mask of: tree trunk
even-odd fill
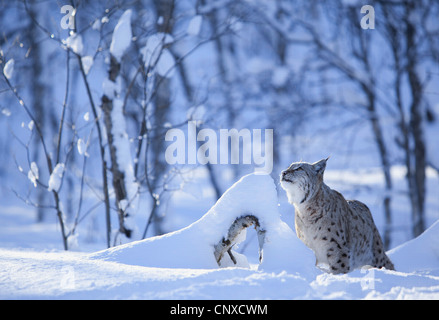
[[[163,159],[164,146],[163,139],[165,132],[163,125],[167,122],[171,104],[171,91],[170,87],[171,83],[171,79],[161,76],[157,72],[154,87],[156,92],[154,101],[153,124],[155,131],[154,136],[149,140],[151,153],[151,162],[153,169],[152,173],[146,172],[145,175],[152,174],[152,179],[150,179],[150,192],[156,192],[157,188],[168,166]],[[156,8],[157,16],[164,19],[156,25],[158,32],[171,34],[174,23],[173,16],[175,4],[173,0],[154,0],[154,4]],[[154,223],[155,234],[159,235],[164,233],[162,229],[162,218],[159,213],[159,208],[155,199],[155,202],[151,211],[147,226],[152,222]],[[147,227],[144,234],[146,236]]]
[[[392,189],[391,168],[388,155],[387,148],[385,143],[383,131],[379,121],[379,117],[376,110],[375,101],[375,96],[371,90],[367,88],[364,88],[368,98],[368,105],[367,109],[369,113],[369,119],[371,123],[376,145],[377,145],[381,161],[382,170],[384,175],[385,187],[385,192],[383,202],[385,218],[385,226],[383,239],[383,243],[386,250],[390,249],[392,220],[391,207],[391,197]]]
[[[30,82],[30,87],[33,101],[32,106],[37,121],[42,129],[45,130],[47,122],[45,117],[44,102],[47,98],[47,94],[46,87],[43,82],[43,67],[44,63],[42,60],[44,56],[42,53],[41,42],[36,40],[42,35],[39,29],[33,26],[31,21],[30,32],[25,34],[29,36],[29,40],[31,48],[31,52],[30,56],[32,59],[32,66],[30,70],[33,81]],[[37,222],[42,222],[45,218],[45,211],[43,208],[46,203],[47,197],[47,191],[39,187],[36,191],[38,200],[37,201],[41,206],[37,208]],[[29,13],[32,20],[38,20],[38,12],[34,8],[34,0],[29,8]],[[40,148],[35,148],[32,156],[36,163],[40,164]],[[33,138],[37,140],[37,137]]]
[[[104,121],[106,129],[108,142],[110,153],[112,178],[112,182],[116,199],[116,205],[118,212],[119,228],[119,232],[128,238],[132,238],[133,226],[127,226],[126,219],[133,214],[130,209],[131,203],[136,196],[137,191],[131,190],[129,184],[134,183],[134,173],[130,174],[127,171],[129,167],[127,163],[122,163],[123,159],[118,159],[122,151],[117,149],[123,147],[122,142],[125,146],[123,152],[129,152],[129,143],[127,137],[122,134],[115,134],[115,130],[120,131],[124,128],[116,128],[115,125],[121,125],[120,120],[124,119],[121,106],[117,106],[117,111],[115,103],[123,104],[120,99],[113,100],[105,94],[102,97],[102,103],[101,107],[104,113]],[[115,57],[111,55],[109,74],[109,81],[115,82],[120,72],[120,64]]]
[[[412,189],[409,191],[412,196],[412,228],[414,237],[420,235],[425,229],[424,213],[426,168],[426,154],[424,137],[422,103],[423,88],[416,70],[418,63],[418,56],[417,45],[415,40],[416,36],[416,28],[410,20],[409,16],[414,9],[415,4],[412,2],[406,3],[406,16],[405,20],[406,26],[406,42],[407,72],[412,99],[410,107],[410,132],[412,136],[413,146],[413,166],[411,174],[408,178],[411,182]]]

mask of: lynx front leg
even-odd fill
[[[328,248],[326,252],[326,257],[328,262],[329,268],[329,272],[334,274],[347,273],[351,271],[350,260],[350,252],[346,246],[342,246],[338,243],[336,239],[332,238],[331,237]]]

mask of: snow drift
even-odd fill
[[[314,255],[296,236],[289,226],[281,220],[278,210],[277,192],[273,180],[269,175],[251,174],[242,178],[226,191],[213,207],[201,218],[187,227],[171,233],[122,245],[92,254],[89,258],[107,260],[132,265],[169,268],[219,268],[214,255],[215,246],[226,236],[230,227],[237,218],[251,214],[259,220],[260,228],[266,232],[263,246],[262,261],[258,268],[267,271],[279,271],[286,270],[291,273],[310,274],[314,268],[315,260]],[[232,251],[236,259],[236,266],[226,254],[221,261],[221,266],[228,266],[249,267],[248,259],[244,256]],[[246,239],[244,230],[241,240]],[[247,228],[248,232],[253,232]]]
[[[405,272],[424,271],[431,271],[439,268],[439,220],[416,238],[409,241],[389,251],[388,255],[395,265],[395,270]]]
[[[269,176],[252,174],[244,177],[229,189],[202,218],[185,228],[169,234],[123,245],[91,254],[86,253],[27,249],[0,248],[0,299],[210,299],[439,299],[439,221],[434,224],[420,236],[388,252],[396,267],[396,271],[381,269],[361,269],[342,275],[327,274],[315,268],[314,253],[302,244],[295,234],[281,219],[278,211],[276,190],[273,181]],[[237,217],[251,214],[259,220],[259,228],[264,230],[263,260],[256,271],[254,266],[248,270],[247,257],[234,253],[239,268],[220,268],[214,256],[215,245],[228,235],[229,229]],[[37,239],[19,219],[19,228],[6,231],[4,222],[12,217],[25,217],[14,209],[9,212],[3,208],[0,218],[0,239],[4,247],[17,231],[21,231],[20,239]],[[221,261],[221,266],[233,265],[231,261]]]

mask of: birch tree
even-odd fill
[[[121,97],[121,81],[119,78],[119,74],[124,53],[129,46],[132,38],[131,25],[131,18],[132,12],[129,8],[121,16],[113,32],[110,48],[110,62],[108,74],[108,78],[104,80],[103,87],[104,93],[101,100],[101,107],[104,113],[104,121],[106,129],[110,154],[112,178],[119,223],[119,232],[130,239],[135,228],[133,220],[137,208],[138,186],[135,178],[129,140],[126,130],[126,124],[123,109],[123,101]]]

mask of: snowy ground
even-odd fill
[[[48,243],[59,241],[59,233],[55,224],[34,224],[31,211],[12,207],[2,208],[0,231],[0,299],[365,299],[439,299],[439,222],[434,223],[424,234],[391,250],[388,254],[395,264],[397,271],[369,269],[355,271],[346,275],[332,275],[324,273],[314,267],[314,256],[298,239],[279,213],[278,201],[274,183],[269,176],[250,175],[245,177],[228,190],[225,194],[203,217],[186,227],[163,236],[126,244],[110,249],[91,253],[81,252],[65,252],[58,249],[45,249]],[[262,263],[258,265],[245,255],[235,252],[239,267],[218,267],[213,255],[213,245],[227,233],[228,227],[236,216],[249,211],[258,217],[266,233]],[[222,266],[228,266],[231,261],[223,261]],[[248,230],[248,238],[256,232]]]
[[[67,252],[41,252],[0,249],[1,272],[0,299],[7,299],[363,299],[439,299],[439,269],[424,272],[397,272],[376,270],[364,272],[358,270],[348,275],[336,276],[322,273],[311,279],[286,272],[268,272],[237,268],[213,269],[189,269],[144,267],[106,261],[89,259],[86,254]]]

